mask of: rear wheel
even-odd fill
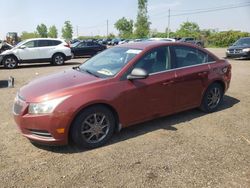
[[[208,113],[216,111],[221,103],[223,98],[223,89],[221,85],[217,83],[213,83],[215,84],[210,85],[207,89],[203,97],[201,106],[200,107],[201,110]]]
[[[4,67],[8,69],[13,69],[17,67],[18,65],[18,61],[16,57],[14,56],[8,56],[4,58],[3,61]]]
[[[72,125],[71,132],[71,138],[75,144],[81,147],[90,148],[94,148],[99,147],[105,144],[111,137],[114,131],[115,125],[115,119],[111,111],[105,107],[103,106],[92,106],[94,107],[89,107],[79,114]]]
[[[53,66],[54,65],[63,65],[65,61],[64,56],[63,54],[57,53],[59,54],[55,54],[52,59]]]

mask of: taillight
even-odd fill
[[[231,67],[232,69],[231,64],[228,64],[227,66],[222,69],[222,71],[227,77],[231,77]]]
[[[70,44],[68,43],[63,46],[70,48]]]

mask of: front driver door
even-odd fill
[[[21,60],[25,61],[26,60],[32,60],[39,59],[39,50],[37,46],[37,41],[35,40],[33,41],[29,41],[23,44],[23,45],[21,46],[25,48],[19,48],[18,50],[18,54]]]
[[[149,73],[149,77],[145,79],[131,80],[133,81],[127,80],[123,82],[125,88],[127,92],[123,93],[125,100],[126,118],[124,119],[128,119],[127,125],[132,124],[165,115],[170,114],[174,112],[175,100],[175,88],[174,83],[175,75],[175,71],[171,71],[171,67],[169,55],[169,47],[161,47],[150,52],[145,55],[142,59],[137,62],[133,68],[142,68]]]

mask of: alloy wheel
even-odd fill
[[[207,96],[207,104],[210,109],[216,108],[219,103],[221,99],[221,96],[220,89],[216,87],[212,88],[209,92]]]
[[[61,55],[57,55],[54,60],[55,64],[58,65],[62,65],[64,63],[64,59]]]
[[[110,123],[104,113],[95,113],[86,117],[82,124],[81,129],[81,135],[84,140],[88,143],[97,143],[103,140],[107,135],[109,131],[110,127]]]
[[[11,69],[16,67],[17,63],[16,59],[13,57],[7,57],[5,60],[5,67]]]

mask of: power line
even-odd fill
[[[250,2],[246,2],[244,3],[240,3],[236,4],[226,5],[214,7],[203,9],[198,9],[182,10],[172,10],[171,8],[171,12],[185,12],[183,13],[170,15],[173,16],[177,16],[188,15],[202,13],[210,12],[214,12],[219,11],[232,9],[245,7],[250,6]],[[150,16],[152,17],[159,17],[157,16],[163,17],[167,16],[168,11],[165,11],[160,13],[152,15]]]
[[[219,11],[232,9],[244,7],[250,6],[250,4],[247,5],[235,6],[225,8],[221,8],[211,9],[198,11],[194,12],[185,13],[170,15],[173,17],[187,15],[197,14],[211,12],[215,12]]]

